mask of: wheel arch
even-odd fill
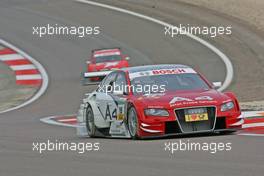
[[[85,108],[89,107],[88,106],[88,105],[92,108],[94,116],[94,122],[96,127],[99,128],[105,128],[110,127],[110,123],[105,121],[99,110],[97,105],[95,99],[91,99],[91,97],[87,99]],[[84,115],[86,115],[86,111],[85,109]]]

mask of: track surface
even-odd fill
[[[39,61],[46,69],[50,78],[50,84],[46,93],[35,103],[19,110],[0,115],[0,175],[54,175],[58,176],[63,175],[173,175],[229,175],[261,175],[263,171],[263,139],[258,137],[236,136],[213,136],[190,138],[191,142],[232,142],[232,152],[220,152],[213,155],[206,152],[181,152],[171,155],[164,151],[164,142],[171,141],[176,141],[180,139],[137,141],[110,139],[83,139],[77,138],[73,129],[50,126],[39,122],[39,118],[57,114],[71,114],[76,113],[81,99],[84,92],[92,90],[93,87],[81,87],[80,82],[80,72],[91,49],[103,47],[121,46],[127,54],[131,56],[133,65],[138,65],[156,63],[181,63],[191,65],[202,72],[212,81],[223,81],[225,74],[225,67],[221,60],[213,53],[203,46],[186,37],[180,37],[176,39],[170,39],[165,37],[161,26],[133,17],[104,9],[78,4],[68,0],[60,0],[54,1],[44,0],[36,2],[35,0],[1,0],[0,5],[0,36],[23,49]],[[99,25],[103,31],[99,37],[78,38],[59,36],[40,38],[32,35],[32,26],[46,25],[47,23],[65,25]],[[100,151],[81,154],[74,152],[49,152],[42,154],[32,151],[32,142],[45,142],[49,140],[57,140],[65,142],[100,142]],[[218,64],[218,67],[210,67]]]

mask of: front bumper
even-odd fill
[[[191,137],[195,135],[200,136],[204,135],[217,134],[220,132],[226,132],[230,133],[235,132],[241,129],[239,128],[233,128],[231,129],[227,129],[215,130],[208,132],[191,133],[176,133],[164,134],[148,135],[144,136],[140,136],[141,139],[152,139],[161,138],[180,136],[179,137],[189,136]]]
[[[225,132],[223,131],[230,132],[236,131],[240,129],[241,129],[242,125],[244,122],[243,116],[239,115],[235,115],[237,116],[217,117],[216,116],[215,124],[212,129],[206,130],[190,131],[186,131],[184,132],[180,126],[179,122],[176,120],[170,120],[166,119],[154,122],[141,121],[139,124],[139,133],[138,133],[141,138],[147,137],[160,137],[171,136],[180,135],[201,134],[206,133]]]

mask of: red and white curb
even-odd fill
[[[0,50],[0,61],[1,61],[8,65],[15,73],[16,79],[16,83],[20,85],[28,85],[37,86],[39,87],[38,91],[32,98],[21,104],[17,106],[0,112],[0,114],[4,113],[21,108],[33,102],[43,95],[46,90],[48,86],[49,79],[46,71],[42,65],[36,60],[26,53],[10,43],[2,39],[0,39],[0,45],[6,48]]]
[[[42,81],[42,77],[38,69],[32,62],[22,55],[12,49],[6,47],[0,50],[0,61],[4,62],[7,65],[15,72],[16,78],[16,83],[20,85],[32,85],[37,86],[41,85]]]
[[[251,111],[247,112],[244,112],[244,118],[245,116],[244,123],[242,126],[243,131],[239,132],[238,135],[256,136],[264,136],[264,111]]]
[[[251,111],[247,112],[243,112],[244,119],[244,123],[242,126],[242,130],[236,134],[239,135],[258,136],[264,136],[264,111]],[[54,116],[46,117],[39,120],[41,121],[48,124],[62,126],[68,127],[72,127],[76,128],[78,126],[77,123],[76,115],[57,115],[59,116]]]
[[[68,127],[74,127],[74,128],[78,127],[77,122],[77,120],[76,115],[72,114],[74,115],[69,115],[53,116],[45,117],[40,119],[41,122],[53,125]]]

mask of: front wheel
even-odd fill
[[[132,139],[136,139],[140,138],[138,136],[138,120],[137,113],[134,107],[130,107],[128,111],[128,117],[127,122],[128,130],[132,138]]]
[[[96,128],[94,121],[94,116],[93,111],[90,105],[89,104],[86,110],[86,124],[87,132],[89,137],[93,137],[95,136]]]

